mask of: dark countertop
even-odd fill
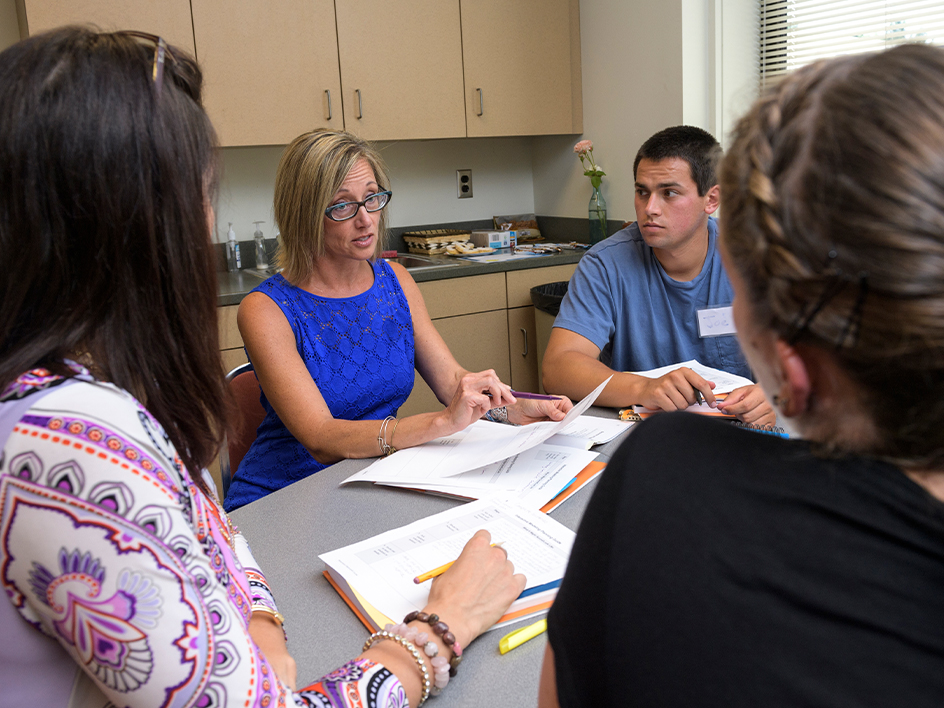
[[[493,263],[483,263],[446,256],[430,256],[426,257],[444,263],[441,267],[435,265],[409,270],[416,283],[510,271],[570,264],[578,262],[586,251],[581,249],[572,251],[566,250],[560,254],[536,255],[532,257]],[[224,271],[218,273],[218,306],[238,305],[245,295],[265,279],[267,275],[253,269],[247,269],[232,273]],[[501,249],[495,253],[507,252],[507,249]]]

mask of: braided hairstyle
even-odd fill
[[[944,468],[944,50],[926,45],[905,45],[880,53],[844,57],[803,67],[775,87],[741,119],[721,168],[722,236],[733,265],[742,276],[757,324],[771,329],[785,340],[830,349],[856,387],[878,433],[868,452],[909,468]],[[831,447],[842,449],[842,441],[832,440]]]

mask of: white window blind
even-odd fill
[[[817,59],[884,49],[902,43],[914,42],[944,45],[944,2],[938,0],[760,0],[760,81],[762,87],[774,82],[783,75]]]

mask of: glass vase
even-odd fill
[[[591,244],[595,244],[603,240],[607,237],[607,225],[606,202],[598,187],[593,187],[593,192],[589,202],[589,240]]]

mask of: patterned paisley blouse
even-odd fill
[[[0,395],[0,581],[9,601],[0,603],[0,704],[93,707],[118,706],[245,706],[407,706],[406,696],[396,677],[383,666],[366,660],[354,660],[295,694],[283,686],[249,635],[248,624],[253,607],[275,608],[274,599],[243,537],[230,527],[217,502],[203,493],[184,468],[161,426],[130,394],[112,385],[94,380],[86,370],[73,364],[77,376],[65,379],[38,368],[21,376]]]

